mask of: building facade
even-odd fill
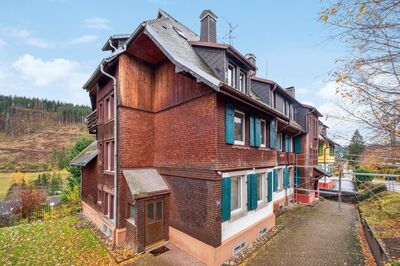
[[[93,111],[87,118],[89,132],[96,135],[96,141],[70,163],[82,167],[82,212],[118,245],[130,245],[137,252],[147,251],[163,245],[169,241],[208,265],[219,265],[234,255],[275,226],[275,212],[292,201],[311,203],[315,198],[316,180],[324,173],[317,167],[318,139],[319,134],[318,119],[321,115],[314,107],[302,104],[295,97],[295,88],[283,88],[273,81],[257,77],[256,57],[252,54],[243,55],[230,45],[216,43],[216,28],[217,16],[208,9],[200,15],[201,31],[199,36],[161,9],[156,18],[141,23],[132,34],[111,36],[102,49],[112,53],[103,60],[84,86],[90,97]]]

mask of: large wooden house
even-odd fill
[[[283,88],[273,81],[257,77],[256,57],[252,54],[243,55],[230,45],[217,43],[216,30],[217,16],[209,10],[203,11],[200,17],[201,31],[199,36],[161,9],[156,18],[141,23],[132,34],[111,36],[102,49],[112,53],[103,60],[84,86],[89,94],[93,111],[87,118],[89,131],[96,136],[96,141],[70,163],[82,166],[82,212],[118,245],[130,245],[138,252],[150,250],[169,241],[208,265],[218,265],[228,259],[275,226],[275,212],[290,201],[313,202],[318,177],[324,174],[317,166],[318,138],[318,117],[322,115],[313,107],[302,104],[295,97],[295,88]]]

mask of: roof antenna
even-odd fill
[[[229,25],[229,29],[228,33],[223,36],[222,39],[229,39],[229,45],[232,46],[233,44],[233,39],[238,38],[235,36],[233,36],[233,31],[240,25],[233,26],[231,22],[228,21],[224,18],[223,18],[228,25]]]
[[[268,57],[266,60],[266,69],[265,78],[268,79]]]

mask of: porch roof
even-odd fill
[[[75,166],[85,166],[98,155],[97,142],[95,139],[86,149],[85,149],[80,153],[73,159],[70,161],[70,165]]]
[[[328,177],[332,176],[332,174],[321,168],[317,166],[315,166],[313,167],[316,172],[320,173],[321,174],[317,176],[330,176]]]
[[[140,169],[135,169],[123,170],[123,174],[134,199],[137,199],[153,195],[162,194],[169,192],[169,188],[163,177],[159,174],[157,170],[152,168],[144,168]]]

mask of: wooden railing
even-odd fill
[[[87,123],[88,130],[90,134],[96,134],[97,132],[97,125],[98,121],[97,116],[97,109],[93,111],[85,118],[86,125]]]

